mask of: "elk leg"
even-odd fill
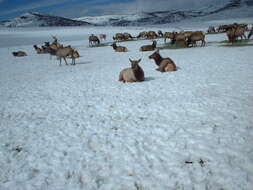
[[[68,64],[65,57],[64,56],[64,60],[66,64],[67,66]]]

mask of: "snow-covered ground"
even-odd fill
[[[144,44],[151,44],[149,40],[120,43],[131,51],[125,53],[115,53],[111,47],[88,48],[88,34],[107,33],[109,42],[114,33],[127,31],[135,35],[139,32],[149,28],[66,28],[0,29],[0,190],[76,190],[80,189],[93,190],[249,190],[253,188],[253,67],[252,57],[253,46],[239,47],[221,47],[218,42],[226,39],[225,34],[206,35],[207,46],[203,47],[169,50],[160,50],[161,56],[173,58],[179,69],[175,73],[161,73],[156,71],[155,63],[147,58],[152,52],[138,52],[139,47]],[[51,40],[51,35],[57,35],[62,43],[76,47],[82,57],[78,58],[76,66],[58,66],[58,60],[47,55],[37,55],[31,46]],[[130,66],[128,58],[135,59],[142,58],[141,65],[145,73],[145,81],[141,83],[118,83],[118,75],[122,69]],[[18,58],[12,56],[11,51],[22,50],[27,52],[29,56]],[[175,30],[163,27],[163,31]],[[159,40],[157,44],[162,45],[164,40]],[[198,30],[204,26],[199,24]]]

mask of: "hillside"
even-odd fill
[[[27,13],[15,18],[5,21],[0,22],[0,26],[1,25],[9,27],[35,27],[54,26],[88,26],[93,25],[85,21],[79,21],[61,17],[44,14],[38,13]]]

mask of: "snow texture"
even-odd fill
[[[178,71],[169,73],[157,73],[154,61],[147,58],[152,52],[139,52],[139,46],[152,43],[148,40],[119,43],[130,50],[126,53],[114,52],[110,46],[94,48],[88,48],[88,35],[103,33],[108,35],[107,41],[111,41],[113,35],[117,32],[129,32],[134,35],[144,30],[156,30],[171,31],[176,28],[106,28],[67,27],[69,28],[0,28],[0,35],[0,165],[0,190],[76,190],[80,189],[91,190],[213,190],[253,190],[253,73],[252,54],[253,46],[239,47],[221,47],[218,42],[226,39],[225,34],[206,35],[207,46],[203,47],[169,50],[160,50],[161,56],[172,58],[178,67]],[[76,66],[59,65],[58,60],[47,55],[37,55],[32,47],[33,43],[41,45],[46,41],[51,41],[52,34],[58,36],[61,43],[74,46],[81,55]],[[140,83],[122,83],[118,81],[119,71],[130,66],[128,58],[135,59],[143,58],[140,64],[145,73],[145,81]],[[200,22],[188,24],[187,29],[199,30],[207,27],[210,23],[215,24],[215,20],[204,25]],[[10,52],[19,50],[27,51],[28,57],[13,57]],[[158,45],[164,44],[163,40],[159,40]]]

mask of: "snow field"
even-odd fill
[[[160,50],[161,56],[172,58],[180,69],[174,73],[157,73],[154,61],[147,58],[152,52],[138,52],[139,46],[152,43],[148,40],[119,43],[131,50],[126,53],[114,52],[111,47],[88,48],[87,34],[107,33],[109,41],[114,33],[124,30],[120,28],[73,28],[57,29],[42,31],[34,29],[22,44],[22,38],[25,34],[14,31],[3,37],[10,42],[8,46],[1,45],[0,52],[0,143],[0,190],[42,189],[53,190],[72,189],[133,190],[137,189],[202,190],[251,190],[253,185],[253,121],[252,117],[253,99],[253,82],[252,47],[219,47],[215,43],[203,48],[191,48],[172,50]],[[81,54],[76,66],[58,66],[59,61],[46,55],[38,55],[32,48],[32,44],[41,43],[56,32],[60,40],[65,45],[72,44]],[[146,81],[139,83],[118,83],[119,71],[130,66],[128,58],[135,59],[143,58],[140,65],[144,69]],[[208,42],[215,42],[227,39],[224,34],[206,36]],[[23,50],[28,53],[28,57],[18,58],[12,56],[11,51]],[[136,34],[143,29],[131,28],[129,33]],[[159,40],[158,44],[162,44],[164,40]],[[19,40],[12,40],[12,36]],[[82,35],[84,40],[79,40]]]

